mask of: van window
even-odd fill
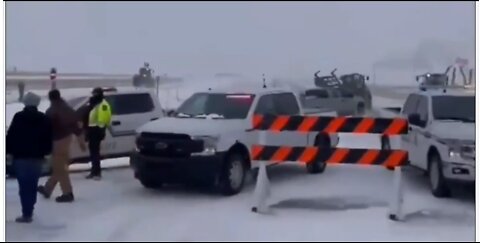
[[[122,94],[116,95],[106,96],[106,99],[109,103],[112,109],[112,115],[125,115],[132,114],[145,113],[150,112],[154,110],[154,105],[153,101],[151,97],[148,93],[138,94]]]

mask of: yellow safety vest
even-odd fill
[[[110,126],[111,118],[112,114],[111,113],[111,108],[108,102],[104,99],[103,101],[92,109],[89,114],[89,127],[95,127],[97,126],[102,128]]]

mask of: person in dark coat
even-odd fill
[[[51,195],[58,182],[62,191],[62,195],[56,198],[56,202],[63,203],[74,201],[74,195],[68,169],[71,160],[70,155],[70,151],[73,135],[75,134],[82,150],[86,150],[86,146],[82,138],[81,133],[80,120],[77,116],[76,112],[65,101],[61,96],[59,90],[51,90],[49,93],[49,98],[51,105],[46,112],[46,114],[52,122],[53,132],[52,166],[53,172],[51,176],[43,186],[38,187],[38,192],[48,199]]]
[[[13,165],[19,186],[19,193],[22,209],[22,215],[15,220],[19,223],[28,223],[32,222],[33,213],[37,198],[37,188],[39,179],[41,175],[42,164],[45,162],[45,156],[49,155],[52,151],[53,143],[53,135],[51,123],[47,116],[37,109],[42,98],[32,93],[27,93],[23,100],[25,107],[22,111],[16,113],[7,132],[6,141],[6,147],[7,153],[13,157]]]

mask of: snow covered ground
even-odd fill
[[[431,195],[426,178],[416,171],[408,170],[404,173],[405,191],[405,211],[407,215],[405,222],[392,222],[387,219],[388,206],[393,186],[393,173],[380,167],[330,166],[323,175],[308,175],[304,168],[296,164],[286,164],[268,169],[272,187],[270,202],[274,214],[260,215],[250,212],[253,195],[254,180],[250,178],[244,191],[234,197],[223,197],[205,189],[170,186],[158,191],[144,189],[133,177],[132,169],[124,168],[105,171],[103,181],[88,181],[83,178],[84,173],[73,173],[72,177],[76,201],[71,204],[59,204],[39,197],[35,213],[35,221],[29,225],[15,224],[14,219],[20,212],[17,181],[9,179],[6,183],[6,241],[27,241],[34,240],[45,241],[76,240],[125,241],[142,240],[197,241],[212,240],[219,241],[234,240],[261,241],[265,240],[280,241],[300,240],[325,241],[329,240],[342,241],[473,241],[475,236],[475,206],[473,193],[462,191],[452,199],[436,199]],[[163,106],[174,108],[195,91],[209,89],[204,85],[193,85],[187,87],[175,85],[162,86],[159,96]],[[339,147],[379,147],[379,141],[376,136],[341,135]],[[374,107],[386,107],[401,106],[402,100],[374,95]],[[7,105],[7,125],[11,116],[24,106],[15,103]],[[128,158],[104,161],[104,164],[128,164]],[[83,92],[90,89],[68,91],[63,94]],[[48,107],[48,102],[42,102],[41,109]],[[60,193],[57,187],[56,196]]]
[[[470,241],[474,241],[474,197],[462,195],[458,198],[448,199],[436,199],[430,195],[425,177],[412,171],[406,173],[405,211],[407,215],[405,222],[392,222],[387,219],[388,205],[392,189],[392,172],[381,168],[365,168],[353,166],[343,166],[329,167],[323,175],[308,175],[303,167],[293,164],[268,168],[272,191],[271,203],[273,214],[260,215],[250,212],[254,184],[251,180],[244,192],[232,197],[222,197],[204,189],[196,189],[179,186],[172,186],[156,191],[144,189],[133,177],[133,173],[128,169],[106,171],[102,181],[86,181],[81,174],[72,174],[76,200],[73,204],[57,204],[52,200],[38,199],[35,214],[35,221],[30,225],[14,224],[14,219],[20,212],[17,183],[13,180],[6,180],[6,241],[28,241],[32,240],[47,241],[141,241],[197,241],[212,240],[221,241],[234,240],[261,241],[265,240],[280,241],[301,240],[336,241]]]

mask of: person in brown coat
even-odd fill
[[[56,198],[56,202],[70,202],[74,201],[73,191],[69,175],[68,167],[70,163],[70,148],[73,136],[75,134],[82,150],[86,151],[86,146],[82,138],[81,127],[81,122],[76,113],[64,100],[61,96],[59,90],[51,90],[49,93],[49,99],[52,105],[47,109],[46,114],[52,122],[53,132],[53,140],[52,167],[53,173],[44,186],[38,187],[38,192],[46,198],[49,198],[53,191],[57,183],[59,183],[62,191],[62,195]]]

